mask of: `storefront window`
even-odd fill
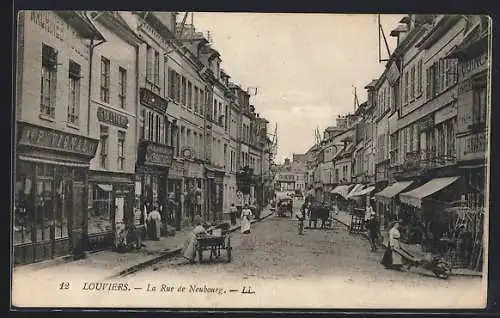
[[[14,243],[19,244],[44,241],[55,239],[68,237],[68,215],[71,211],[71,202],[66,198],[71,197],[71,182],[68,177],[74,179],[80,177],[73,169],[46,164],[40,164],[36,165],[28,163],[20,162],[18,168],[18,172],[16,178],[16,184],[14,218]]]
[[[111,227],[112,191],[112,186],[105,184],[97,184],[89,187],[89,191],[92,191],[92,208],[89,212],[88,223],[88,233],[91,234],[100,233],[108,231],[111,231]]]

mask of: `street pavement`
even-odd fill
[[[327,281],[335,277],[335,290],[341,292],[344,284],[355,286],[367,291],[372,290],[373,294],[386,293],[390,290],[405,290],[406,298],[410,297],[408,291],[415,290],[422,294],[435,295],[436,299],[448,300],[453,303],[456,296],[454,291],[473,290],[480,293],[482,280],[478,277],[453,276],[447,280],[439,280],[431,273],[419,268],[412,268],[408,273],[386,269],[379,263],[384,250],[371,253],[369,243],[362,235],[350,235],[344,224],[335,221],[332,229],[322,230],[305,229],[305,235],[299,237],[296,219],[273,215],[252,228],[251,234],[246,235],[235,232],[231,238],[233,249],[231,262],[227,263],[224,257],[217,262],[198,264],[188,264],[180,257],[169,259],[126,277],[135,280],[147,280],[153,278],[157,280],[174,277],[206,278],[241,281],[287,281],[294,280]],[[294,209],[298,209],[302,202],[295,200]]]
[[[453,276],[446,280],[440,280],[431,273],[419,268],[413,268],[408,273],[385,269],[380,263],[383,251],[371,252],[369,242],[361,235],[351,235],[343,223],[336,221],[331,229],[321,230],[306,229],[303,236],[298,236],[297,221],[294,217],[279,217],[274,214],[260,222],[252,224],[251,233],[246,235],[235,230],[231,235],[232,261],[228,264],[223,250],[221,261],[187,264],[181,256],[173,256],[115,280],[130,282],[136,292],[122,300],[127,306],[190,307],[223,307],[316,308],[467,308],[481,306],[484,301],[484,281],[479,277]],[[194,284],[200,287],[215,285],[238,290],[247,286],[255,289],[258,301],[248,296],[232,296],[231,301],[208,295],[193,295],[192,298],[173,295],[166,301],[165,295],[145,292],[150,284],[164,283],[179,286],[184,283],[188,287]],[[104,272],[93,266],[79,266],[80,272],[71,272],[71,276],[103,278]],[[115,304],[114,298],[101,297],[99,302],[108,306]],[[62,271],[48,282],[56,286],[60,283]],[[303,201],[295,200],[294,211],[298,209]],[[31,276],[32,283],[42,278]],[[42,279],[47,283],[47,278]]]

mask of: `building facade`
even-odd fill
[[[13,240],[15,264],[30,263],[72,253],[76,256],[81,256],[87,240],[88,216],[87,217],[89,167],[98,147],[99,140],[90,131],[89,115],[89,91],[93,43],[103,41],[104,37],[86,15],[79,12],[23,11],[18,16],[16,87],[16,181]]]

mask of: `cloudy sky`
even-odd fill
[[[194,13],[194,24],[197,30],[205,33],[210,31],[214,47],[221,53],[223,69],[231,76],[231,80],[243,87],[258,87],[258,95],[251,97],[257,112],[269,120],[269,131],[273,133],[276,122],[278,127],[278,162],[297,153],[303,153],[314,143],[314,129],[318,126],[321,132],[328,126],[335,124],[335,117],[353,111],[354,99],[354,86],[356,86],[360,103],[366,100],[364,86],[383,72],[384,64],[378,62],[377,15],[294,14],[218,13]],[[392,52],[395,45],[395,38],[389,36],[390,31],[395,28],[403,15],[381,15],[381,22]],[[387,56],[386,49],[382,47],[383,57]]]

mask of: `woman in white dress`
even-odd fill
[[[389,232],[389,240],[388,245],[381,262],[384,266],[388,268],[397,269],[401,270],[403,266],[402,256],[395,251],[400,250],[399,238],[400,240],[400,233],[398,229],[399,227],[399,221],[394,221]]]
[[[250,232],[250,218],[252,215],[252,213],[250,209],[248,204],[245,204],[241,214],[241,233],[245,234],[249,234]]]
[[[195,262],[197,243],[197,236],[201,234],[209,235],[205,228],[203,227],[201,218],[199,216],[195,216],[194,223],[195,226],[191,233],[191,234],[185,243],[183,251],[183,257],[187,259],[189,262],[193,263]]]

